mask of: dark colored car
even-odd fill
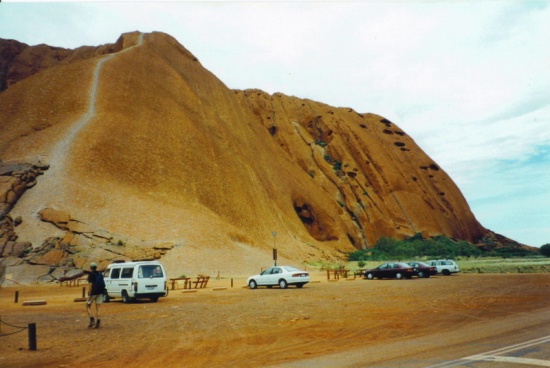
[[[428,278],[433,275],[437,275],[437,268],[433,266],[431,266],[425,263],[414,261],[410,261],[412,262],[407,262],[407,264],[413,267],[413,270],[416,276],[420,278]]]
[[[371,279],[378,278],[380,279],[385,278],[408,279],[412,278],[415,274],[412,266],[405,263],[399,262],[388,262],[381,265],[375,268],[368,270],[364,271],[363,274],[366,279]]]

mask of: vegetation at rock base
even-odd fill
[[[543,245],[542,245],[539,250],[540,254],[546,257],[550,257],[550,243],[548,243]]]
[[[420,233],[402,240],[385,237],[380,238],[373,248],[360,250],[348,253],[348,260],[353,261],[411,259],[423,257],[432,258],[484,257],[500,257],[504,258],[515,257],[522,257],[534,254],[533,252],[522,248],[497,248],[486,251],[475,245],[465,241],[456,241],[444,236],[437,236],[424,239]]]

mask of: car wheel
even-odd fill
[[[451,274],[449,270],[445,269],[443,271],[442,269],[442,274],[446,276],[450,276]]]
[[[257,287],[257,282],[256,284],[255,280],[251,280],[249,283],[250,290],[251,289],[256,289]]]
[[[286,289],[288,285],[286,281],[287,280],[281,279],[279,282],[279,287],[282,289]]]
[[[374,279],[374,275],[372,273],[368,273],[366,276],[366,278],[370,280]]]
[[[301,288],[305,285],[303,284],[299,283],[301,284],[296,284],[297,289],[298,288]]]
[[[129,303],[131,300],[126,290],[123,290],[121,294],[122,302],[125,303]]]
[[[396,273],[395,277],[397,278],[395,279],[403,279],[403,275],[400,273]]]
[[[419,273],[418,271],[418,278],[424,278],[425,277],[424,273],[420,271]]]

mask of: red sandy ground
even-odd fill
[[[195,293],[184,293],[180,290],[171,291],[169,296],[154,303],[147,301],[125,304],[117,300],[102,305],[102,328],[88,330],[84,303],[73,301],[82,296],[82,287],[39,286],[5,287],[0,290],[0,317],[3,322],[18,326],[37,323],[37,351],[29,351],[27,331],[6,335],[17,330],[2,323],[0,333],[0,368],[33,367],[123,367],[138,362],[143,367],[256,367],[269,364],[275,365],[376,345],[430,335],[433,331],[497,321],[513,314],[534,312],[549,303],[550,274],[468,274],[407,280],[341,280],[328,283],[323,273],[311,275],[313,282],[300,289],[250,289],[243,287],[245,279],[235,280],[232,288],[230,280],[215,280]],[[46,300],[48,304],[37,306],[22,306],[23,301]],[[15,291],[19,291],[19,303],[14,303]]]

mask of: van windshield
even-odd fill
[[[138,278],[146,278],[163,277],[163,271],[161,267],[157,265],[143,265],[139,267]]]

